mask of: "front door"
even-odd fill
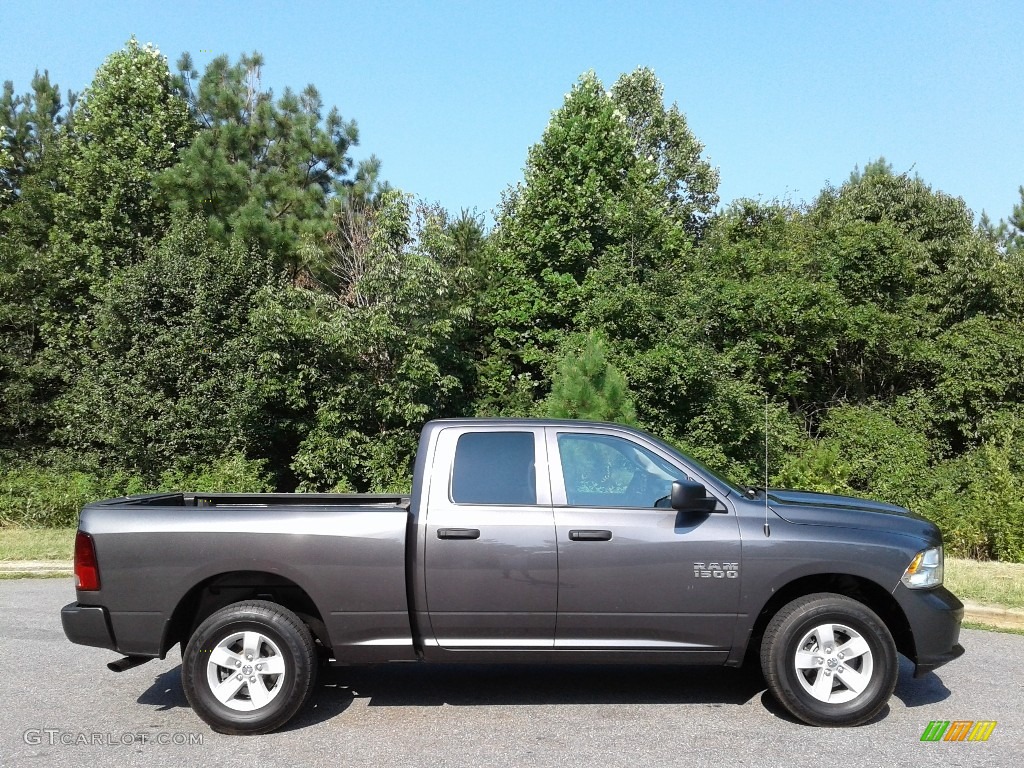
[[[700,479],[653,443],[645,446],[626,433],[618,436],[584,428],[550,427],[547,440],[552,470],[552,491],[558,546],[559,590],[555,648],[563,649],[719,651],[731,648],[740,590],[740,540],[736,515],[723,496],[715,513],[678,512],[667,505],[673,479]]]
[[[558,585],[554,520],[551,506],[543,428],[526,426],[476,428],[461,426],[441,430],[433,465],[451,467],[446,483],[432,479],[429,494],[424,563],[427,607],[435,644],[444,649],[549,649],[553,647]]]

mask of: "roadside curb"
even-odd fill
[[[1019,629],[1024,629],[1024,610],[1001,607],[981,604],[964,600],[965,610],[965,620],[1002,628]]]
[[[69,577],[73,575],[73,563],[69,561],[0,561],[0,574],[14,574],[30,576],[36,575],[40,576],[65,575]]]

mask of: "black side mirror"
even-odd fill
[[[671,494],[671,507],[680,511],[707,513],[713,512],[716,507],[716,500],[708,496],[705,488],[701,483],[685,480],[686,481],[677,480],[672,483]]]

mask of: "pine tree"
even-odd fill
[[[300,270],[298,254],[302,237],[321,238],[331,230],[330,206],[348,197],[359,208],[372,201],[379,188],[379,161],[373,156],[359,165],[353,178],[346,178],[354,163],[348,152],[359,141],[356,122],[344,119],[335,107],[326,112],[319,92],[311,83],[298,93],[286,87],[278,98],[262,85],[263,56],[255,51],[232,63],[227,56],[218,56],[207,67],[201,79],[188,53],[179,58],[176,85],[201,131],[181,155],[180,162],[157,178],[156,184],[173,209],[205,214],[212,234],[225,243],[235,234],[247,243],[256,243],[294,278]]]
[[[1000,222],[1000,233],[1002,237],[1002,244],[1007,253],[1019,254],[1024,252],[1024,186],[1019,186],[1020,200],[1014,207],[1008,221]]]
[[[545,415],[552,418],[569,418],[622,423],[632,425],[636,424],[636,411],[625,378],[608,360],[605,343],[598,334],[590,332],[581,355],[571,351],[564,356],[553,381],[552,391],[544,404]]]
[[[5,81],[0,96],[0,213],[21,199],[25,178],[39,172],[45,158],[54,152],[59,129],[69,122],[77,96],[69,90],[67,111],[62,101],[58,84],[50,83],[48,70],[41,74],[36,70],[31,82],[31,92],[15,97],[13,82]],[[0,234],[8,228],[0,221]]]

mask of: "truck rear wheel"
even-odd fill
[[[291,611],[268,601],[247,601],[227,606],[208,617],[194,632],[184,652],[182,663],[182,682],[187,699],[198,715],[216,731],[229,734],[260,734],[274,730],[289,721],[306,702],[313,690],[316,671],[316,655],[314,643],[308,627]]]
[[[892,695],[898,676],[898,659],[894,641],[883,621],[865,605],[847,597],[830,593],[817,593],[794,600],[777,613],[768,626],[761,647],[762,669],[771,693],[794,716],[807,723],[820,726],[854,726],[869,721],[881,711]]]

